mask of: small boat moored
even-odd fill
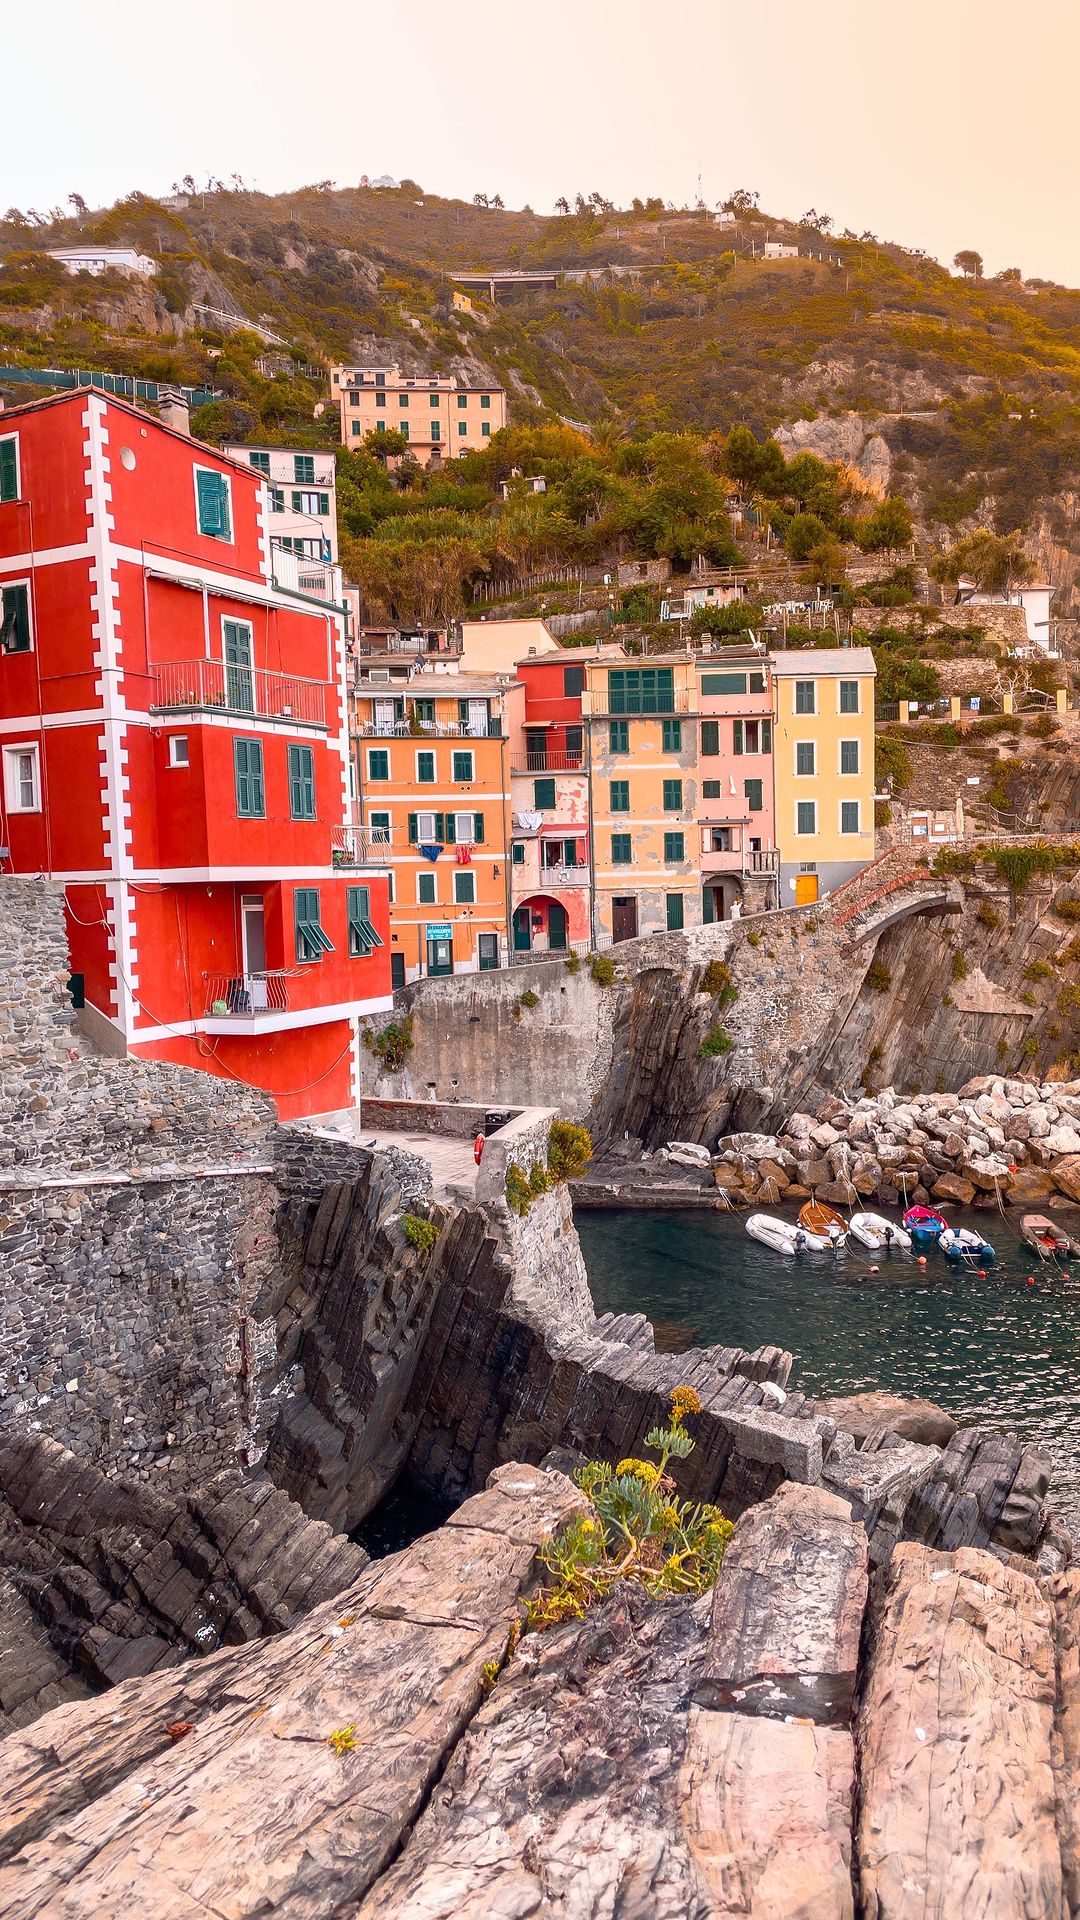
[[[1021,1218],[1021,1235],[1024,1241],[1035,1250],[1042,1259],[1054,1258],[1064,1262],[1080,1255],[1080,1242],[1065,1233],[1047,1217],[1029,1213]]]
[[[912,1244],[911,1235],[905,1228],[889,1220],[884,1216],[868,1211],[860,1211],[852,1214],[849,1223],[850,1235],[862,1246],[873,1252],[885,1252],[895,1249],[910,1252]]]
[[[943,1216],[924,1206],[914,1206],[906,1211],[903,1217],[903,1225],[911,1237],[912,1242],[917,1251],[922,1251],[938,1244],[942,1234],[950,1230]]]
[[[827,1236],[813,1233],[800,1224],[762,1213],[753,1213],[745,1221],[746,1230],[753,1238],[779,1252],[793,1256],[803,1252],[825,1252],[839,1249],[844,1243],[843,1238],[832,1239]]]
[[[799,1213],[799,1225],[807,1231],[819,1236],[823,1236],[833,1243],[846,1239],[848,1229],[847,1222],[835,1209],[813,1198],[802,1206]]]
[[[995,1248],[971,1229],[946,1227],[937,1240],[941,1250],[949,1260],[976,1265],[987,1264],[995,1259]]]

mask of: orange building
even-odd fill
[[[362,672],[352,700],[352,725],[360,809],[373,845],[386,847],[391,881],[390,910],[392,984],[396,987],[424,976],[493,969],[504,963],[509,943],[511,755],[524,756],[524,686],[505,677],[420,670],[405,684],[374,683]]]
[[[422,466],[436,465],[482,447],[506,424],[506,393],[501,387],[462,387],[454,378],[407,375],[396,367],[368,368],[333,366],[330,370],[331,393],[340,410],[341,441],[347,446],[360,446],[367,435],[380,430],[398,431],[408,443],[409,450]]]

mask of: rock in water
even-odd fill
[[[875,1620],[857,1730],[861,1761],[861,1814],[858,1833],[858,1861],[865,1912],[895,1920],[1057,1920],[1063,1909],[1062,1858],[1055,1824],[1053,1615],[1037,1583],[982,1550],[965,1548],[950,1556],[908,1542],[897,1547],[883,1579],[883,1604]]]
[[[925,1445],[946,1446],[958,1429],[958,1423],[944,1410],[931,1401],[920,1398],[905,1398],[882,1391],[868,1391],[863,1393],[821,1400],[816,1403],[818,1413],[835,1421],[838,1427],[852,1434],[860,1446],[874,1430],[886,1430]]]

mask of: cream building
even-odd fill
[[[464,387],[451,377],[408,375],[396,366],[365,368],[337,365],[330,368],[331,395],[339,407],[342,444],[359,447],[368,434],[382,430],[401,432],[416,460],[423,466],[436,465],[482,447],[506,424],[506,393],[501,387]]]

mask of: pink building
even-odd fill
[[[697,813],[703,922],[729,918],[735,902],[741,910],[776,905],[779,861],[775,832],[773,761],[773,699],[768,658],[756,650],[724,648],[697,661],[700,738],[699,784]]]

